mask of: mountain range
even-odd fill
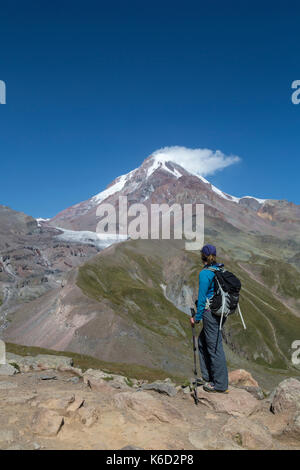
[[[106,361],[137,364],[186,376],[191,373],[191,334],[187,316],[191,297],[196,298],[198,275],[201,265],[199,253],[185,250],[184,240],[130,240],[101,236],[95,232],[98,220],[96,213],[97,207],[104,202],[118,208],[119,196],[127,196],[129,205],[142,202],[147,208],[152,204],[204,204],[205,222],[205,242],[216,244],[219,257],[242,280],[241,306],[247,326],[245,332],[237,316],[229,319],[223,332],[229,364],[240,367],[247,362],[247,368],[270,380],[281,374],[298,375],[297,368],[291,362],[292,342],[300,337],[300,206],[284,200],[259,199],[249,196],[238,198],[225,193],[212,185],[205,178],[163,155],[152,155],[145,159],[139,168],[117,178],[103,191],[89,199],[64,210],[51,219],[35,219],[0,205],[0,296],[2,303],[0,313],[2,335],[8,342],[87,354]]]

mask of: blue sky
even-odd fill
[[[1,4],[0,53],[0,78],[7,84],[7,105],[0,105],[0,147],[1,169],[0,203],[34,216],[48,217],[99,192],[117,176],[135,168],[150,154],[161,147],[177,145],[192,148],[208,148],[239,156],[240,162],[205,177],[222,190],[237,196],[248,194],[264,198],[287,199],[299,204],[300,106],[291,103],[291,82],[300,78],[299,49],[300,45],[299,6],[296,2],[242,1],[120,1],[12,1]]]

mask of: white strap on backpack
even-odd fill
[[[239,304],[238,302],[238,308],[237,306],[239,314],[244,328],[246,331],[246,326],[243,318]]]

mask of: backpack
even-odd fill
[[[239,296],[241,288],[241,282],[234,274],[222,268],[216,269],[211,266],[207,268],[215,274],[213,281],[214,285],[214,294],[212,298],[207,300],[207,305],[208,307],[214,315],[221,316],[220,329],[221,330],[224,316],[226,318],[238,309],[244,329],[246,328],[239,305]]]

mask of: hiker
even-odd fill
[[[225,266],[222,264],[218,264],[216,260],[216,247],[210,244],[203,246],[201,251],[201,255],[204,266],[199,275],[199,288],[197,306],[197,311],[195,317],[191,317],[190,321],[193,326],[203,320],[203,327],[198,339],[198,346],[202,379],[197,379],[197,385],[203,385],[203,389],[208,392],[228,392],[228,373],[226,361],[222,343],[222,332],[220,328],[220,322],[225,323],[226,319],[211,313],[211,311],[207,306],[207,299],[211,299],[214,294],[214,281],[215,273],[207,268],[212,267],[217,270]]]

